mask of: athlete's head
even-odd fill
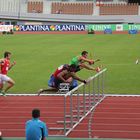
[[[68,64],[64,64],[63,67],[64,70],[69,68],[69,65]]]
[[[84,51],[80,54],[84,57],[87,58],[88,52],[86,51]]]
[[[10,58],[11,54],[11,53],[7,51],[5,52],[4,53],[4,58]]]
[[[76,67],[77,69],[76,65],[72,64],[71,64],[68,69],[68,71],[72,72],[76,72]]]
[[[33,109],[32,112],[32,117],[35,118],[39,118],[40,116],[40,110],[38,109]]]

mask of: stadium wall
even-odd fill
[[[5,20],[12,20],[25,22],[26,21],[40,22],[45,23],[45,24],[49,22],[50,23],[57,23],[55,24],[62,23],[80,23],[84,24],[97,23],[140,23],[140,19],[139,16],[135,15],[121,15],[99,16],[81,15],[59,15],[59,16],[55,14],[45,14],[27,13],[20,13],[20,15],[17,13],[1,12],[0,17],[0,19],[4,21]]]
[[[81,24],[79,23],[83,24],[100,23],[104,24],[105,23],[140,23],[140,17],[139,19],[140,11],[140,6],[138,15],[99,15],[99,6],[96,6],[95,2],[94,4],[93,13],[95,14],[91,15],[79,15],[61,14],[51,14],[51,7],[52,1],[42,0],[43,2],[43,12],[41,13],[28,13],[28,5],[27,7],[28,1],[32,1],[30,0],[0,0],[0,21],[15,21],[19,24],[29,21],[34,22],[38,22],[44,24],[52,23],[57,24],[62,24],[60,23],[69,24],[74,24],[72,23]],[[36,1],[38,0],[34,0]],[[81,1],[80,3],[82,3]]]

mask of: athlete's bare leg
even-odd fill
[[[46,92],[57,92],[59,90],[56,88],[49,88],[47,89],[40,89],[38,92],[38,97],[41,93]]]
[[[0,91],[3,89],[3,85],[4,84],[0,83]]]
[[[11,78],[8,82],[7,80],[8,85],[5,89],[4,92],[6,92],[15,85],[15,83]]]

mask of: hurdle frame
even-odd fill
[[[105,97],[105,72],[108,70],[105,68],[103,70],[91,77],[87,79],[87,84],[82,83],[78,86],[64,95],[64,135],[67,136],[82,120],[101,102]],[[66,108],[68,103],[69,103],[69,107],[68,109]],[[66,122],[69,122],[69,127],[67,127],[68,123]],[[81,90],[78,90],[82,88],[82,92],[81,94]],[[68,110],[69,108],[69,112]]]

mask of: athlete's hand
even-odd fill
[[[4,60],[2,58],[0,61],[0,64],[3,64],[4,62]]]
[[[89,65],[95,64],[94,63],[94,61],[92,59],[89,63]]]
[[[96,72],[100,72],[101,70],[100,66],[99,68],[98,66],[96,69]]]
[[[16,61],[14,61],[9,68],[9,71],[16,63]]]
[[[97,59],[93,62],[97,62],[101,60],[100,59]]]
[[[13,67],[16,63],[16,62],[15,60],[12,64]]]
[[[83,80],[83,83],[86,84],[88,82],[85,80]]]

